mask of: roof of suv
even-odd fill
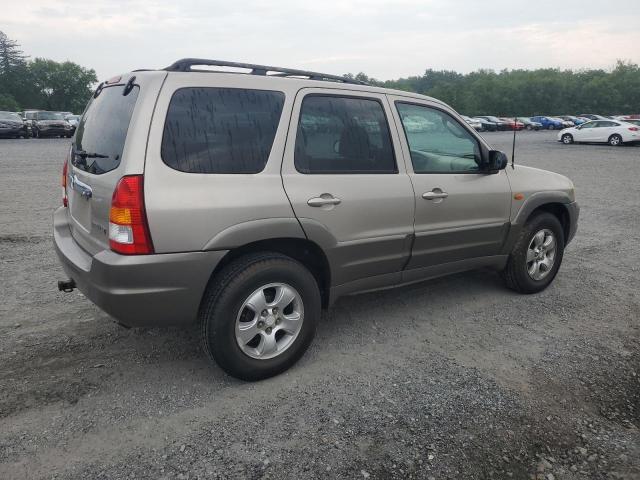
[[[163,69],[154,71],[164,71],[172,73],[217,74],[231,75],[244,77],[251,76],[267,79],[284,79],[288,82],[298,82],[301,87],[327,88],[327,83],[334,84],[339,83],[341,89],[345,89],[357,91],[364,91],[408,97],[430,101],[444,105],[445,103],[437,99],[416,93],[373,86],[355,79],[330,74],[279,67],[198,58],[184,58]],[[224,70],[224,68],[244,69],[246,72]],[[222,67],[218,70],[197,68],[199,67]],[[142,73],[149,70],[137,70],[133,71]]]

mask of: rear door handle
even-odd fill
[[[449,195],[445,192],[438,189],[433,189],[435,190],[423,193],[422,197],[427,200],[442,199],[446,199]]]
[[[323,194],[326,196],[316,197],[312,198],[307,201],[307,204],[312,207],[320,207],[328,205],[337,205],[341,203],[341,199],[332,196],[327,194]]]

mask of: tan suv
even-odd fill
[[[522,166],[508,167],[506,155],[494,150],[452,109],[434,98],[369,86],[349,79],[313,72],[199,59],[183,59],[163,70],[129,72],[99,85],[79,123],[63,172],[63,205],[54,214],[55,246],[69,280],[58,283],[61,290],[78,289],[122,324],[130,326],[200,325],[205,349],[230,375],[251,380],[272,376],[290,367],[310,345],[322,310],[344,295],[397,286],[470,269],[490,267],[502,272],[508,286],[523,293],[536,293],[549,285],[560,267],[564,249],[574,235],[579,211],[572,182],[561,175]]]

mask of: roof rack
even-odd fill
[[[366,85],[366,83],[361,81],[340,76],[315,72],[285,68],[252,64],[223,61],[207,59],[193,58],[184,58],[163,69],[166,71],[179,72],[197,71],[204,72],[208,72],[211,70],[204,70],[192,69],[193,66],[214,66],[242,68],[251,70],[249,74],[266,76],[270,72],[275,72],[268,76],[291,77],[305,77],[311,80],[330,81],[362,85]]]

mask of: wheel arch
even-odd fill
[[[272,238],[262,239],[241,245],[230,249],[216,266],[209,279],[209,284],[225,266],[236,259],[248,254],[262,252],[275,252],[292,258],[300,262],[311,272],[319,286],[323,309],[329,305],[329,299],[331,280],[330,264],[322,248],[312,241],[305,238],[289,237]]]
[[[535,215],[540,212],[546,212],[551,214],[555,216],[559,220],[563,230],[565,245],[570,235],[570,217],[565,204],[554,202],[551,203],[546,203],[539,206],[532,211],[527,218],[527,220]]]
[[[562,226],[565,239],[565,246],[570,241],[572,233],[571,230],[571,217],[568,209],[572,201],[568,194],[562,191],[556,191],[552,192],[540,192],[532,195],[522,207],[512,222],[509,233],[502,250],[503,255],[510,253],[523,226],[532,216],[539,212],[547,212],[552,214],[557,217]]]

